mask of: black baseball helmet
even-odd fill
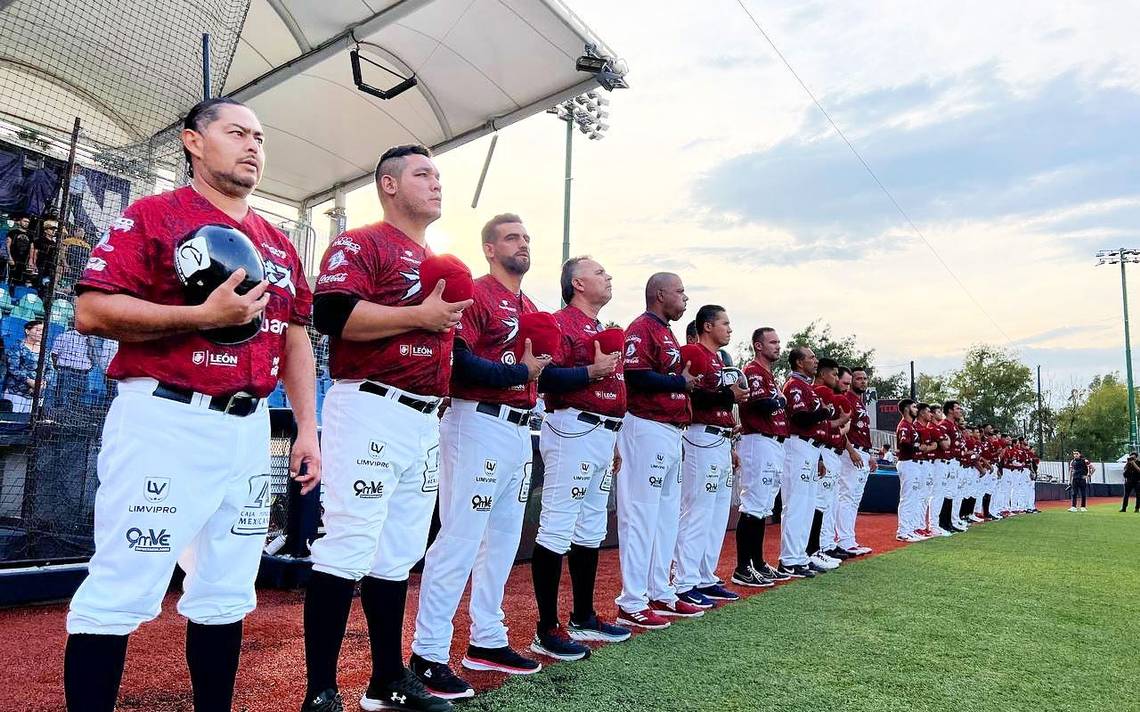
[[[188,305],[202,304],[216,288],[226,281],[238,268],[245,268],[246,276],[234,291],[244,295],[265,279],[265,267],[263,258],[251,240],[241,231],[225,225],[210,224],[198,228],[181,239],[175,247],[174,264]],[[219,345],[237,345],[249,340],[257,334],[261,326],[261,316],[246,324],[201,331],[204,337]]]

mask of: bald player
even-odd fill
[[[817,471],[822,444],[817,437],[820,424],[834,417],[834,410],[822,401],[812,385],[818,366],[818,359],[812,350],[805,346],[793,347],[789,353],[789,362],[792,372],[783,387],[788,423],[789,437],[785,442],[785,460],[781,475],[781,496],[783,508],[781,519],[781,549],[779,573],[794,578],[812,578],[816,574],[809,566],[809,557],[806,550],[815,509]]]
[[[628,394],[628,413],[617,439],[623,469],[616,481],[622,589],[616,601],[618,624],[652,629],[668,627],[668,617],[699,617],[704,611],[678,599],[670,583],[670,568],[677,536],[681,483],[682,432],[691,421],[689,394],[697,382],[681,359],[680,347],[668,325],[683,316],[688,299],[682,281],[676,274],[664,272],[651,275],[645,289],[646,311],[632,322],[626,331],[624,369]]]
[[[763,550],[767,518],[773,514],[775,500],[780,488],[780,478],[785,459],[784,445],[789,433],[785,412],[786,400],[772,372],[772,365],[780,358],[781,344],[777,331],[770,327],[761,327],[752,333],[752,342],[755,358],[743,368],[749,387],[749,394],[739,408],[742,432],[738,448],[741,465],[740,516],[736,528],[737,566],[732,575],[732,583],[749,587],[770,587],[778,580],[787,580],[788,576],[780,573],[765,561]]]
[[[425,558],[410,666],[431,693],[450,699],[473,696],[473,688],[449,669],[454,616],[470,578],[471,636],[461,665],[466,668],[528,675],[542,669],[540,664],[515,652],[509,645],[502,607],[505,584],[518,550],[524,510],[529,497],[532,448],[529,427],[531,412],[537,401],[537,379],[551,361],[550,355],[534,355],[528,338],[518,359],[515,354],[521,316],[539,311],[522,290],[522,279],[531,266],[530,236],[518,215],[508,213],[495,216],[481,229],[482,248],[490,273],[475,280],[474,303],[465,309],[456,328],[454,362],[451,384],[452,405],[441,418],[439,504],[441,527]]]
[[[77,286],[76,329],[121,342],[107,375],[120,382],[105,423],[98,461],[99,486],[94,515],[95,552],[68,612],[64,678],[67,708],[73,712],[109,712],[114,708],[131,632],[158,615],[177,562],[186,573],[176,610],[187,619],[185,648],[196,712],[230,711],[243,634],[243,618],[255,607],[255,582],[269,520],[271,494],[268,397],[281,378],[291,402],[299,434],[291,451],[290,474],[307,492],[318,484],[320,465],[315,416],[314,357],[305,326],[310,321],[311,297],[298,256],[288,238],[251,208],[247,199],[261,180],[265,159],[262,127],[253,111],[228,97],[199,102],[186,116],[181,136],[191,184],[170,192],[144,197],[129,206],[93,253]],[[205,225],[223,225],[247,236],[263,260],[267,279],[242,295],[236,291],[246,272],[240,268],[201,304],[190,306],[175,271],[176,247]],[[208,330],[249,324],[259,318],[262,327],[241,344],[211,340]]]
[[[576,660],[587,656],[589,648],[576,641],[620,642],[630,638],[630,630],[601,619],[593,607],[599,548],[606,535],[608,498],[613,488],[615,442],[627,407],[620,341],[615,352],[605,352],[597,338],[605,329],[597,316],[612,297],[612,278],[600,263],[589,257],[574,257],[563,264],[560,283],[565,307],[553,315],[561,328],[561,349],[538,382],[548,412],[540,429],[539,446],[544,468],[539,528],[531,560],[532,576],[539,616],[532,651],[557,660]],[[573,610],[567,628],[562,627],[558,613],[558,594],[564,555],[568,561],[573,594]],[[562,370],[565,374],[556,384],[552,378]],[[620,329],[614,336],[621,339]]]
[[[420,145],[389,148],[378,160],[374,181],[383,212],[383,221],[342,233],[329,244],[317,282],[314,325],[329,337],[331,386],[323,407],[322,447],[327,462],[323,501],[325,536],[312,545],[313,573],[309,581],[304,611],[308,687],[302,712],[324,712],[338,709],[337,663],[357,581],[371,645],[372,674],[359,706],[363,709],[447,710],[450,704],[429,694],[403,663],[402,636],[409,572],[424,554],[438,487],[440,401],[448,395],[454,328],[471,300],[450,303],[441,298],[446,282],[440,281],[429,294],[420,287],[420,265],[433,254],[426,242],[426,228],[441,216],[442,186],[429,150]]]

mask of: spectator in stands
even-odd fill
[[[107,378],[106,373],[110,363],[117,352],[119,347],[119,341],[96,336],[89,337],[92,346],[93,366],[102,374],[105,396],[104,403],[108,405],[117,393],[117,381]]]
[[[12,411],[18,413],[30,413],[39,354],[42,343],[44,325],[43,321],[30,321],[24,327],[25,337],[18,347],[6,352],[7,370],[4,386],[4,398],[12,402]]]
[[[1072,504],[1068,511],[1073,512],[1078,511],[1077,504],[1078,493],[1081,499],[1080,511],[1087,511],[1087,498],[1088,480],[1092,470],[1092,464],[1078,451],[1073,451],[1071,460],[1069,464],[1069,471],[1071,482],[1070,486],[1072,499]]]
[[[33,256],[30,263],[34,263],[37,277],[36,283],[38,287],[46,287],[49,283],[55,268],[59,245],[58,236],[59,224],[54,220],[45,220],[40,235],[33,244]]]
[[[884,445],[880,447],[876,460],[879,464],[884,465],[893,466],[898,459],[888,445]]]
[[[9,266],[8,236],[10,229],[10,223],[6,214],[0,217],[0,283],[7,283]]]
[[[9,272],[9,285],[13,289],[24,284],[27,276],[28,263],[32,249],[32,240],[30,234],[30,218],[24,216],[18,220],[15,226],[10,229],[7,238],[7,245]]]
[[[96,347],[92,338],[80,333],[73,328],[69,328],[54,341],[50,353],[55,375],[50,402],[52,408],[65,408],[74,403],[87,392],[88,378],[97,358]]]
[[[63,238],[60,243],[63,254],[63,258],[57,280],[58,288],[65,292],[71,292],[75,282],[81,274],[90,256],[92,245],[86,241],[84,228],[78,227],[69,235]]]
[[[1129,497],[1130,493],[1135,494],[1135,512],[1140,512],[1140,461],[1136,452],[1131,452],[1128,457],[1123,472],[1125,482],[1124,487],[1124,494],[1121,512],[1127,511]]]

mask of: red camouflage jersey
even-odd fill
[[[692,422],[705,425],[711,425],[724,428],[733,428],[736,424],[731,405],[726,407],[720,406],[711,407],[698,405],[695,400],[692,405]],[[701,375],[698,381],[697,387],[713,391],[721,389],[722,372],[724,365],[719,351],[712,352],[711,370]]]
[[[853,412],[852,423],[847,434],[847,438],[854,447],[867,452],[871,451],[872,445],[870,423],[870,416],[862,396],[858,394],[853,389],[844,394],[851,407],[845,409]]]
[[[813,386],[824,405],[832,409],[832,415],[827,419],[819,423],[817,429],[815,437],[818,442],[833,449],[844,449],[846,445],[846,438],[839,427],[832,426],[829,421],[838,417],[846,404],[846,399],[829,387],[823,384]]]
[[[625,371],[649,370],[666,375],[680,375],[684,368],[680,355],[680,349],[668,325],[653,314],[646,312],[636,318],[626,330]],[[687,392],[642,392],[631,388],[628,393],[628,411],[640,417],[660,422],[683,426],[691,422],[690,400]]]
[[[96,290],[113,294],[124,294],[162,305],[186,305],[182,286],[176,275],[174,263],[176,243],[203,225],[218,224],[237,229],[249,237],[264,258],[270,298],[263,314],[261,331],[246,343],[232,346],[216,345],[197,332],[186,332],[140,342],[122,342],[106,373],[113,380],[147,376],[169,385],[214,396],[244,392],[264,398],[276,387],[285,346],[286,332],[290,325],[308,325],[311,317],[312,299],[298,255],[287,237],[251,209],[242,221],[238,223],[199,194],[189,185],[166,193],[144,197],[130,205],[93,250],[76,291]]]
[[[937,424],[932,422],[924,424],[915,422],[919,432],[921,444],[925,445],[936,444],[941,436],[941,431]],[[915,460],[932,461],[941,458],[941,449],[936,449],[925,453],[919,453]]]
[[[316,283],[316,294],[337,293],[353,295],[365,301],[385,306],[402,307],[419,305],[426,296],[421,287],[419,269],[423,260],[432,255],[430,248],[416,242],[394,226],[382,222],[344,232],[331,242],[322,260],[320,274]],[[419,395],[441,397],[447,395],[451,371],[453,332],[412,331],[371,341],[352,341],[336,336],[329,336],[329,355],[330,375],[335,379],[368,379],[382,382]]]
[[[942,435],[950,441],[948,447],[940,447],[939,452],[940,457],[947,459],[961,459],[962,455],[962,434],[955,421],[948,417],[938,423],[939,429]]]
[[[807,426],[797,425],[792,416],[798,413],[815,413],[827,407],[822,401],[809,380],[803,375],[793,372],[784,384],[783,391],[787,404],[785,408],[787,415],[789,434],[816,441],[819,422]]]
[[[754,401],[762,399],[774,399],[783,396],[771,371],[754,359],[742,369],[748,379],[749,391],[748,400],[739,406],[739,410],[743,433],[748,434],[758,433],[772,437],[786,437],[788,433],[787,417],[782,407],[767,415],[761,414]]]
[[[916,423],[901,418],[896,429],[896,445],[899,461],[909,461],[920,460],[919,445],[921,438],[921,433]]]
[[[539,311],[524,293],[513,293],[493,276],[489,274],[474,280],[473,304],[465,309],[456,330],[455,337],[463,340],[473,355],[495,362],[512,365],[516,363],[513,348],[518,336],[520,315]],[[522,409],[533,409],[537,400],[537,382],[533,381],[505,388],[497,388],[453,381],[451,385],[452,397],[494,403]]]
[[[591,382],[585,387],[569,392],[545,394],[544,401],[548,411],[570,407],[606,416],[619,418],[625,415],[627,399],[622,360],[619,358],[615,372],[603,379]],[[553,315],[561,330],[561,348],[559,354],[552,362],[554,366],[566,368],[588,366],[594,362],[595,346],[591,339],[605,328],[600,321],[587,315],[572,304],[558,311]]]

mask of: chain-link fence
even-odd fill
[[[216,91],[224,85],[249,7],[249,0],[198,0],[191,2],[114,3],[102,0],[62,3],[49,0],[15,0],[0,4],[0,331],[3,341],[0,374],[0,567],[84,559],[93,551],[93,505],[97,486],[96,465],[102,423],[117,387],[105,374],[118,346],[114,341],[81,334],[74,328],[75,284],[88,262],[97,265],[114,248],[104,241],[113,223],[131,201],[185,181],[179,132],[182,117],[204,94],[202,34],[210,34],[209,83]],[[288,518],[288,428],[279,417],[271,447],[274,501],[269,534],[271,542],[281,534]],[[312,230],[290,218],[262,213],[303,248],[315,243]],[[317,376],[327,391],[327,347]],[[270,400],[271,405],[285,406],[280,390]]]

